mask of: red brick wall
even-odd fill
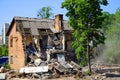
[[[58,33],[61,29],[61,25],[62,25],[61,21],[63,21],[63,15],[59,14],[55,16],[55,28]]]
[[[16,69],[16,70],[21,68],[21,67],[25,66],[25,55],[23,49],[22,41],[22,37],[20,33],[16,31],[16,24],[15,22],[12,26],[12,28],[9,35],[8,39],[9,41],[8,40],[9,54],[9,62],[10,66],[12,69]],[[12,41],[12,47],[10,46],[11,42],[10,40],[12,39],[13,43]],[[12,59],[11,58],[12,55]],[[12,61],[12,64],[11,62]]]

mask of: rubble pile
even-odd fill
[[[72,61],[67,61],[65,60],[65,56],[64,56],[66,52],[62,50],[58,50],[50,49],[52,50],[48,50],[47,53],[47,57],[50,57],[46,59],[48,60],[43,61],[45,60],[41,58],[40,58],[36,55],[29,57],[32,59],[31,62],[29,62],[27,66],[22,68],[17,72],[18,71],[12,71],[7,74],[9,74],[8,76],[9,80],[11,78],[21,78],[36,79],[46,79],[46,78],[48,79],[53,78],[51,79],[56,78],[63,76],[68,76],[66,77],[76,75],[79,77],[82,77],[81,67],[80,69],[79,65]]]

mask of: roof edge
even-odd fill
[[[12,28],[12,26],[15,21],[15,19],[13,17],[11,24],[10,22],[9,28],[6,34],[6,36],[9,36],[9,34]]]

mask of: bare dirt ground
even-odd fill
[[[81,78],[76,77],[74,76],[68,77],[64,77],[57,79],[50,79],[53,80],[120,80],[120,64],[109,64],[99,63],[96,63],[92,64],[91,68],[92,66],[92,73],[93,71],[92,75],[88,76],[89,75],[86,75]],[[88,69],[86,66],[84,69],[83,67],[83,72],[87,69]]]
[[[93,63],[91,67],[92,69],[93,74],[89,76],[85,76],[85,79],[80,79],[83,80],[120,80],[120,64],[110,64],[98,62],[97,63]]]

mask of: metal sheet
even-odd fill
[[[21,68],[19,72],[22,73],[35,73],[48,72],[48,66],[41,66],[37,67],[27,67]]]

